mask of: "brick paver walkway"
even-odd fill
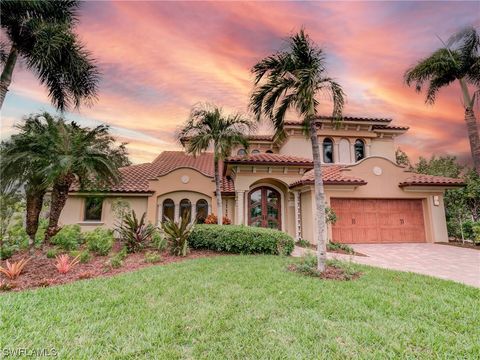
[[[480,287],[480,251],[476,250],[445,245],[433,244],[356,244],[351,246],[358,252],[367,255],[366,257],[342,255],[331,253],[327,254],[329,258],[337,258],[343,260],[350,260],[357,263],[391,269],[418,273],[455,281],[477,287]],[[296,248],[294,254],[301,255],[303,249]]]

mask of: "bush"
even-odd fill
[[[114,268],[118,268],[122,266],[123,264],[124,259],[127,257],[127,248],[124,246],[121,250],[112,257],[109,262],[110,266]]]
[[[145,253],[145,262],[150,263],[156,263],[162,260],[161,256],[158,253],[149,251]]]
[[[106,256],[111,251],[114,241],[113,232],[110,230],[97,227],[94,231],[86,232],[84,235],[87,245],[88,250],[93,252],[101,256]]]
[[[353,254],[355,253],[353,248],[350,246],[349,245],[335,242],[328,242],[327,245],[327,250],[333,251],[338,250],[342,250],[348,254]]]
[[[50,248],[46,253],[46,257],[49,258],[55,258],[58,254],[59,256],[60,251],[56,248]]]
[[[278,230],[234,225],[229,226],[209,225],[197,225],[188,239],[192,248],[205,249],[235,253],[251,254],[258,253],[281,255],[288,255],[294,250],[294,241],[291,236]]]
[[[304,239],[299,239],[296,243],[298,246],[306,248],[309,248],[311,245],[309,241]]]
[[[6,246],[4,245],[0,250],[0,260],[6,260],[10,258],[13,254],[14,250],[12,247]]]
[[[130,212],[125,214],[122,221],[121,225],[117,230],[122,240],[125,244],[129,253],[133,253],[138,251],[143,248],[145,243],[150,240],[152,235],[155,231],[155,227],[151,224],[147,224],[145,220],[146,218],[146,213],[143,213],[140,219],[138,219],[134,210]]]
[[[81,229],[79,225],[75,224],[76,225],[67,225],[62,228],[57,234],[50,239],[51,244],[57,245],[62,249],[66,251],[76,250],[82,242]]]
[[[156,229],[154,233],[152,234],[151,239],[152,247],[161,252],[165,250],[167,247],[167,241],[163,235]]]
[[[89,252],[86,250],[81,251],[77,250],[75,251],[73,251],[69,254],[74,258],[78,256],[78,258],[80,263],[87,263],[91,260],[91,256]]]
[[[179,223],[172,220],[168,219],[161,224],[163,233],[165,235],[171,254],[178,256],[186,256],[188,252],[188,240],[194,227],[194,223],[189,223],[188,216],[183,216]]]
[[[476,245],[480,245],[480,221],[478,221],[472,226],[473,234],[473,240],[475,244]]]

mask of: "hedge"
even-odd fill
[[[290,255],[294,248],[294,241],[292,237],[285,233],[277,230],[253,227],[232,225],[200,225],[196,225],[188,240],[190,248],[205,249],[234,253],[249,254],[259,254]]]

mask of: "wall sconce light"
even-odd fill
[[[434,195],[436,196],[433,196],[433,202],[434,206],[439,206],[440,204],[439,196],[438,195]]]

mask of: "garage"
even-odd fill
[[[337,221],[332,227],[332,233],[333,241],[343,243],[417,243],[426,241],[422,199],[355,199],[333,198],[330,201],[330,205],[337,216]]]

